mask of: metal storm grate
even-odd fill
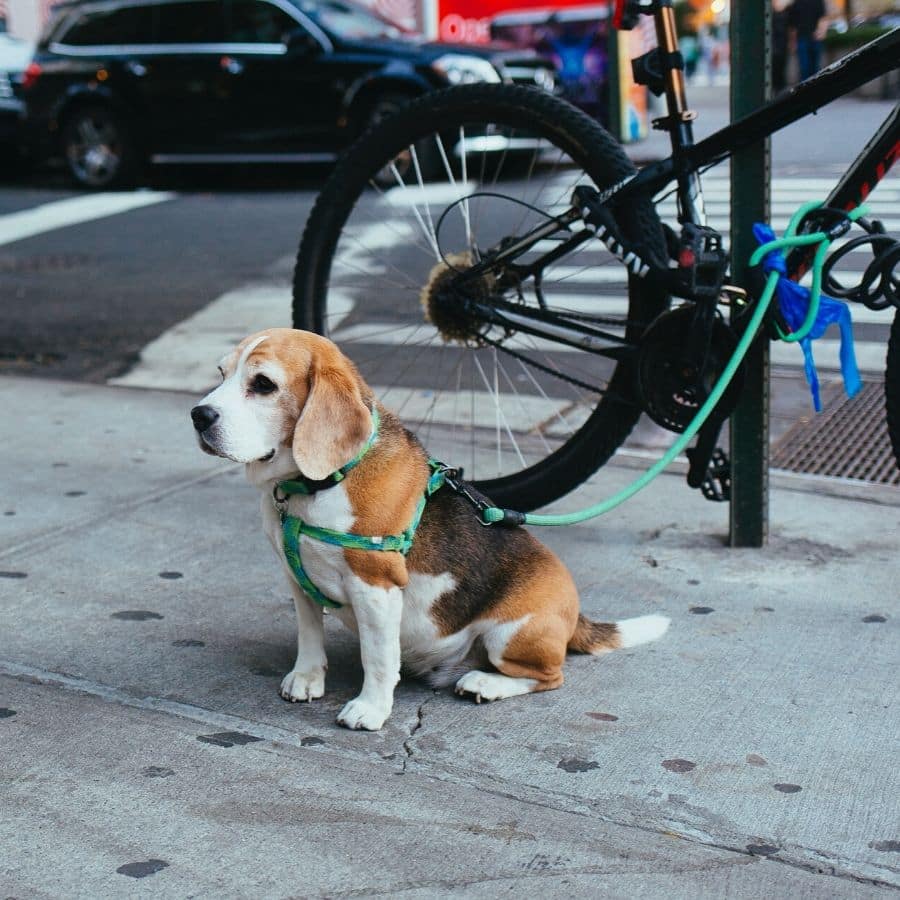
[[[826,403],[821,413],[792,427],[772,448],[771,467],[795,472],[851,479],[880,484],[900,485],[900,474],[891,447],[884,410],[884,385],[880,382],[866,382],[857,396],[851,400],[840,393]]]

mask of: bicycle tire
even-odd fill
[[[885,377],[885,405],[888,432],[897,466],[900,467],[900,308],[895,314],[891,329],[887,350]]]
[[[566,154],[599,190],[610,186],[636,171],[616,140],[595,121],[566,102],[531,88],[508,85],[469,85],[449,89],[418,99],[394,116],[373,126],[357,140],[338,164],[320,194],[309,217],[299,247],[293,282],[293,326],[323,333],[331,268],[343,228],[374,174],[404,146],[415,146],[425,133],[446,128],[453,121],[492,120],[542,136]],[[478,488],[502,506],[531,511],[568,493],[604,464],[629,435],[641,415],[632,364],[618,362],[605,392],[582,425],[561,445],[536,462],[510,474],[473,480]],[[644,199],[617,211],[617,224],[627,239],[638,240],[659,260],[666,259],[664,235],[651,199]],[[669,297],[629,274],[626,340],[635,344],[648,324],[668,306]]]

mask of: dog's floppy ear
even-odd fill
[[[309,393],[295,428],[292,444],[293,457],[300,471],[307,477],[314,480],[323,479],[353,459],[370,436],[373,425],[370,411],[363,401],[359,381],[351,367],[345,361],[329,359],[313,365],[310,371]]]

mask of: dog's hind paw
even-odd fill
[[[320,698],[324,695],[324,688],[325,674],[324,669],[318,668],[307,672],[293,670],[284,676],[279,689],[279,693],[282,698],[291,702],[309,701]]]
[[[337,717],[337,722],[350,729],[375,731],[380,730],[390,713],[390,708],[386,709],[371,703],[358,697],[348,702]]]
[[[498,673],[489,673],[473,670],[461,677],[457,682],[455,688],[455,693],[461,696],[471,696],[477,704],[486,701],[493,701],[527,693],[533,690],[537,683],[534,679],[508,677]]]

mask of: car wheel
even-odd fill
[[[74,111],[65,121],[62,132],[62,147],[66,162],[73,177],[82,186],[93,189],[102,189],[125,186],[133,181],[137,167],[137,155],[133,140],[120,116],[104,106],[85,106]]]
[[[374,101],[369,108],[366,123],[368,128],[380,123],[384,119],[393,114],[415,98],[409,95],[405,95],[401,93],[390,93],[378,96]]]

